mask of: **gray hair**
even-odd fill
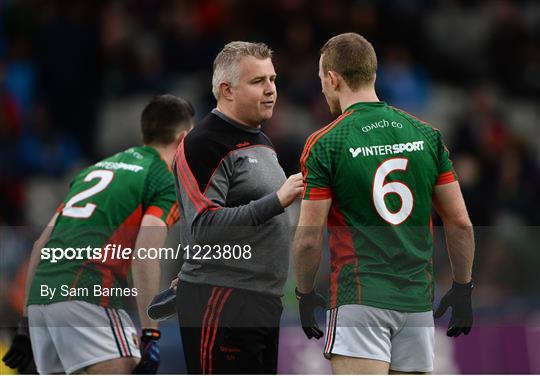
[[[218,101],[219,97],[219,87],[221,83],[226,82],[234,86],[234,85],[238,84],[240,76],[239,63],[240,59],[245,56],[251,56],[260,59],[272,58],[273,51],[264,43],[256,43],[240,41],[233,41],[224,46],[224,47],[215,58],[213,65],[212,90],[214,96]]]

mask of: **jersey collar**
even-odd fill
[[[160,157],[160,153],[153,147],[148,145],[144,145],[140,147],[146,151],[159,157]]]
[[[251,133],[257,134],[261,132],[261,128],[259,124],[259,126],[255,128],[247,126],[236,121],[224,114],[216,108],[215,108],[210,112],[213,114],[219,117],[226,122],[235,127],[243,131]]]
[[[343,113],[353,110],[359,111],[363,109],[378,108],[386,107],[387,103],[385,102],[380,101],[376,102],[358,102],[351,105],[344,110]]]

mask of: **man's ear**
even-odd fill
[[[185,130],[185,131],[180,132],[177,137],[176,143],[176,147],[178,147],[187,134],[188,134],[189,130]],[[192,126],[190,129],[191,130]]]
[[[230,83],[226,82],[222,82],[219,86],[219,90],[220,98],[222,98],[226,100],[232,100],[232,98],[233,92],[232,94],[233,89]]]
[[[328,71],[328,74],[330,78],[330,81],[331,87],[335,90],[339,89],[341,77],[337,72],[333,71]]]

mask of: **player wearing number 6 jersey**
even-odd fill
[[[331,257],[330,291],[328,305],[325,356],[331,360],[334,373],[432,372],[433,368],[433,348],[434,330],[432,309],[433,297],[431,213],[432,204],[443,219],[454,277],[454,288],[441,302],[442,309],[452,305],[453,315],[448,335],[467,334],[472,323],[470,299],[472,262],[474,250],[472,229],[453,167],[439,131],[408,113],[378,100],[374,87],[377,62],[372,45],[358,34],[348,33],[331,38],[321,50],[319,74],[324,94],[331,111],[338,119],[308,137],[301,159],[304,187],[299,226],[293,245],[302,325],[308,338],[323,336],[313,317],[313,311],[322,298],[314,292],[314,279],[321,257],[322,229],[327,219]]]
[[[178,220],[178,210],[173,177],[169,166],[179,143],[191,127],[194,111],[190,103],[171,95],[154,97],[142,112],[141,121],[144,146],[131,148],[103,160],[85,169],[73,180],[66,198],[34,246],[29,267],[27,304],[29,332],[38,373],[155,373],[159,364],[159,350],[156,342],[160,335],[156,324],[145,315],[147,305],[158,290],[160,277],[159,260],[138,258],[137,248],[162,247],[169,227]],[[5,360],[11,367],[22,367],[20,360],[29,358],[29,343],[27,335],[21,330]],[[142,335],[139,343],[133,322],[122,306],[124,296],[135,296],[142,328]],[[57,250],[58,260],[45,255],[43,249]],[[134,289],[127,288],[127,277],[131,269]],[[133,253],[118,252],[128,248],[132,249]]]

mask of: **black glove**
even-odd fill
[[[296,288],[295,290],[296,296],[299,302],[299,311],[302,328],[308,339],[314,338],[319,339],[323,336],[323,333],[318,326],[314,316],[314,311],[316,307],[320,307],[325,308],[326,304],[324,297],[317,293],[314,290],[309,293],[305,294],[300,293]]]
[[[33,361],[33,356],[28,327],[28,318],[24,317],[18,325],[15,337],[13,338],[12,343],[8,351],[1,360],[8,366],[13,369],[17,369],[19,372],[23,372]]]
[[[131,374],[155,374],[157,371],[160,364],[160,351],[157,342],[160,338],[161,335],[159,330],[153,329],[143,329],[141,339],[141,359],[140,361]]]
[[[448,307],[452,307],[452,312],[447,332],[447,336],[452,337],[458,337],[461,333],[468,335],[471,329],[473,322],[473,318],[471,296],[474,285],[473,281],[466,284],[453,283],[452,287],[441,300],[439,306],[434,315],[435,318],[440,318],[446,311]]]

